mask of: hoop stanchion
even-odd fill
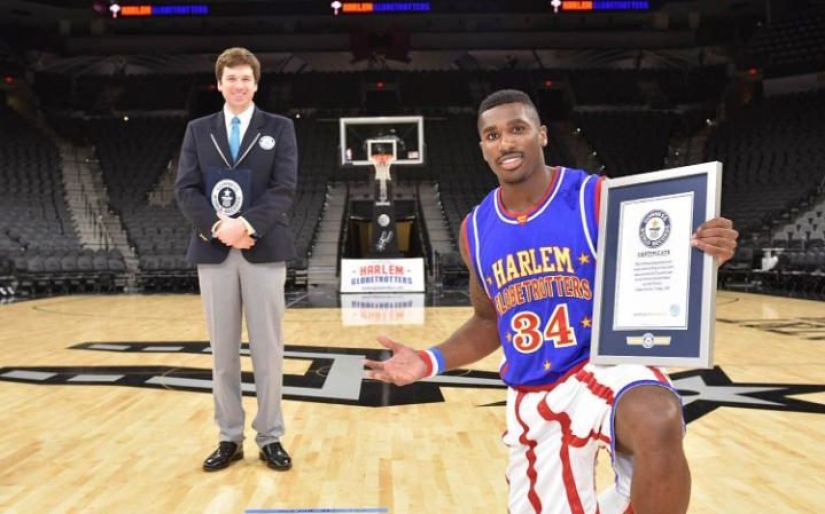
[[[373,257],[395,257],[400,256],[398,246],[394,204],[391,188],[391,164],[394,158],[393,154],[376,154],[370,156],[375,172],[375,198],[373,206],[372,231],[369,255]]]

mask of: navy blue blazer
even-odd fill
[[[295,248],[289,229],[289,211],[293,203],[297,179],[297,147],[294,126],[289,118],[264,112],[256,107],[241,144],[239,155],[243,156],[236,167],[251,170],[251,205],[241,213],[255,230],[256,243],[251,249],[241,251],[249,262],[258,263],[287,261],[296,257]],[[187,250],[187,260],[194,264],[216,264],[224,261],[230,248],[211,235],[211,229],[219,219],[205,191],[205,170],[214,167],[227,167],[221,154],[231,160],[224,114],[221,112],[189,121],[183,141],[175,186],[175,193],[181,211],[194,228]],[[275,140],[274,148],[259,142],[267,135]]]

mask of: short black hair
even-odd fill
[[[503,89],[494,92],[487,96],[481,103],[478,110],[477,119],[479,121],[483,112],[503,104],[516,103],[522,104],[530,108],[535,116],[536,122],[540,124],[540,121],[537,108],[529,96],[529,95],[522,91],[513,89]]]

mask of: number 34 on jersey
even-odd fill
[[[511,332],[507,336],[507,340],[511,342],[516,350],[526,355],[538,351],[546,343],[551,344],[556,348],[566,348],[576,346],[578,343],[575,330],[571,327],[567,304],[557,304],[548,320],[543,320],[539,315],[532,311],[525,311],[515,314],[511,320],[510,325]],[[584,326],[589,326],[590,322],[588,318]]]

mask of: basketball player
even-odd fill
[[[578,170],[545,166],[542,148],[547,142],[547,133],[530,98],[520,91],[502,90],[489,95],[479,107],[478,122],[483,157],[499,179],[500,187],[489,194],[462,223],[460,245],[462,256],[470,271],[471,318],[444,342],[426,351],[417,351],[382,336],[378,341],[394,353],[387,361],[367,361],[368,377],[402,385],[480,360],[502,346],[504,357],[499,373],[508,386],[505,443],[510,451],[506,475],[509,485],[508,513],[513,514],[684,514],[688,508],[691,479],[682,444],[684,425],[680,400],[662,369],[638,365],[597,366],[589,362],[598,223],[597,212],[602,178]],[[701,224],[690,241],[693,246],[716,257],[719,266],[732,257],[738,236],[729,219],[717,218]],[[599,496],[596,492],[595,461],[599,447],[610,451],[616,482]]]

